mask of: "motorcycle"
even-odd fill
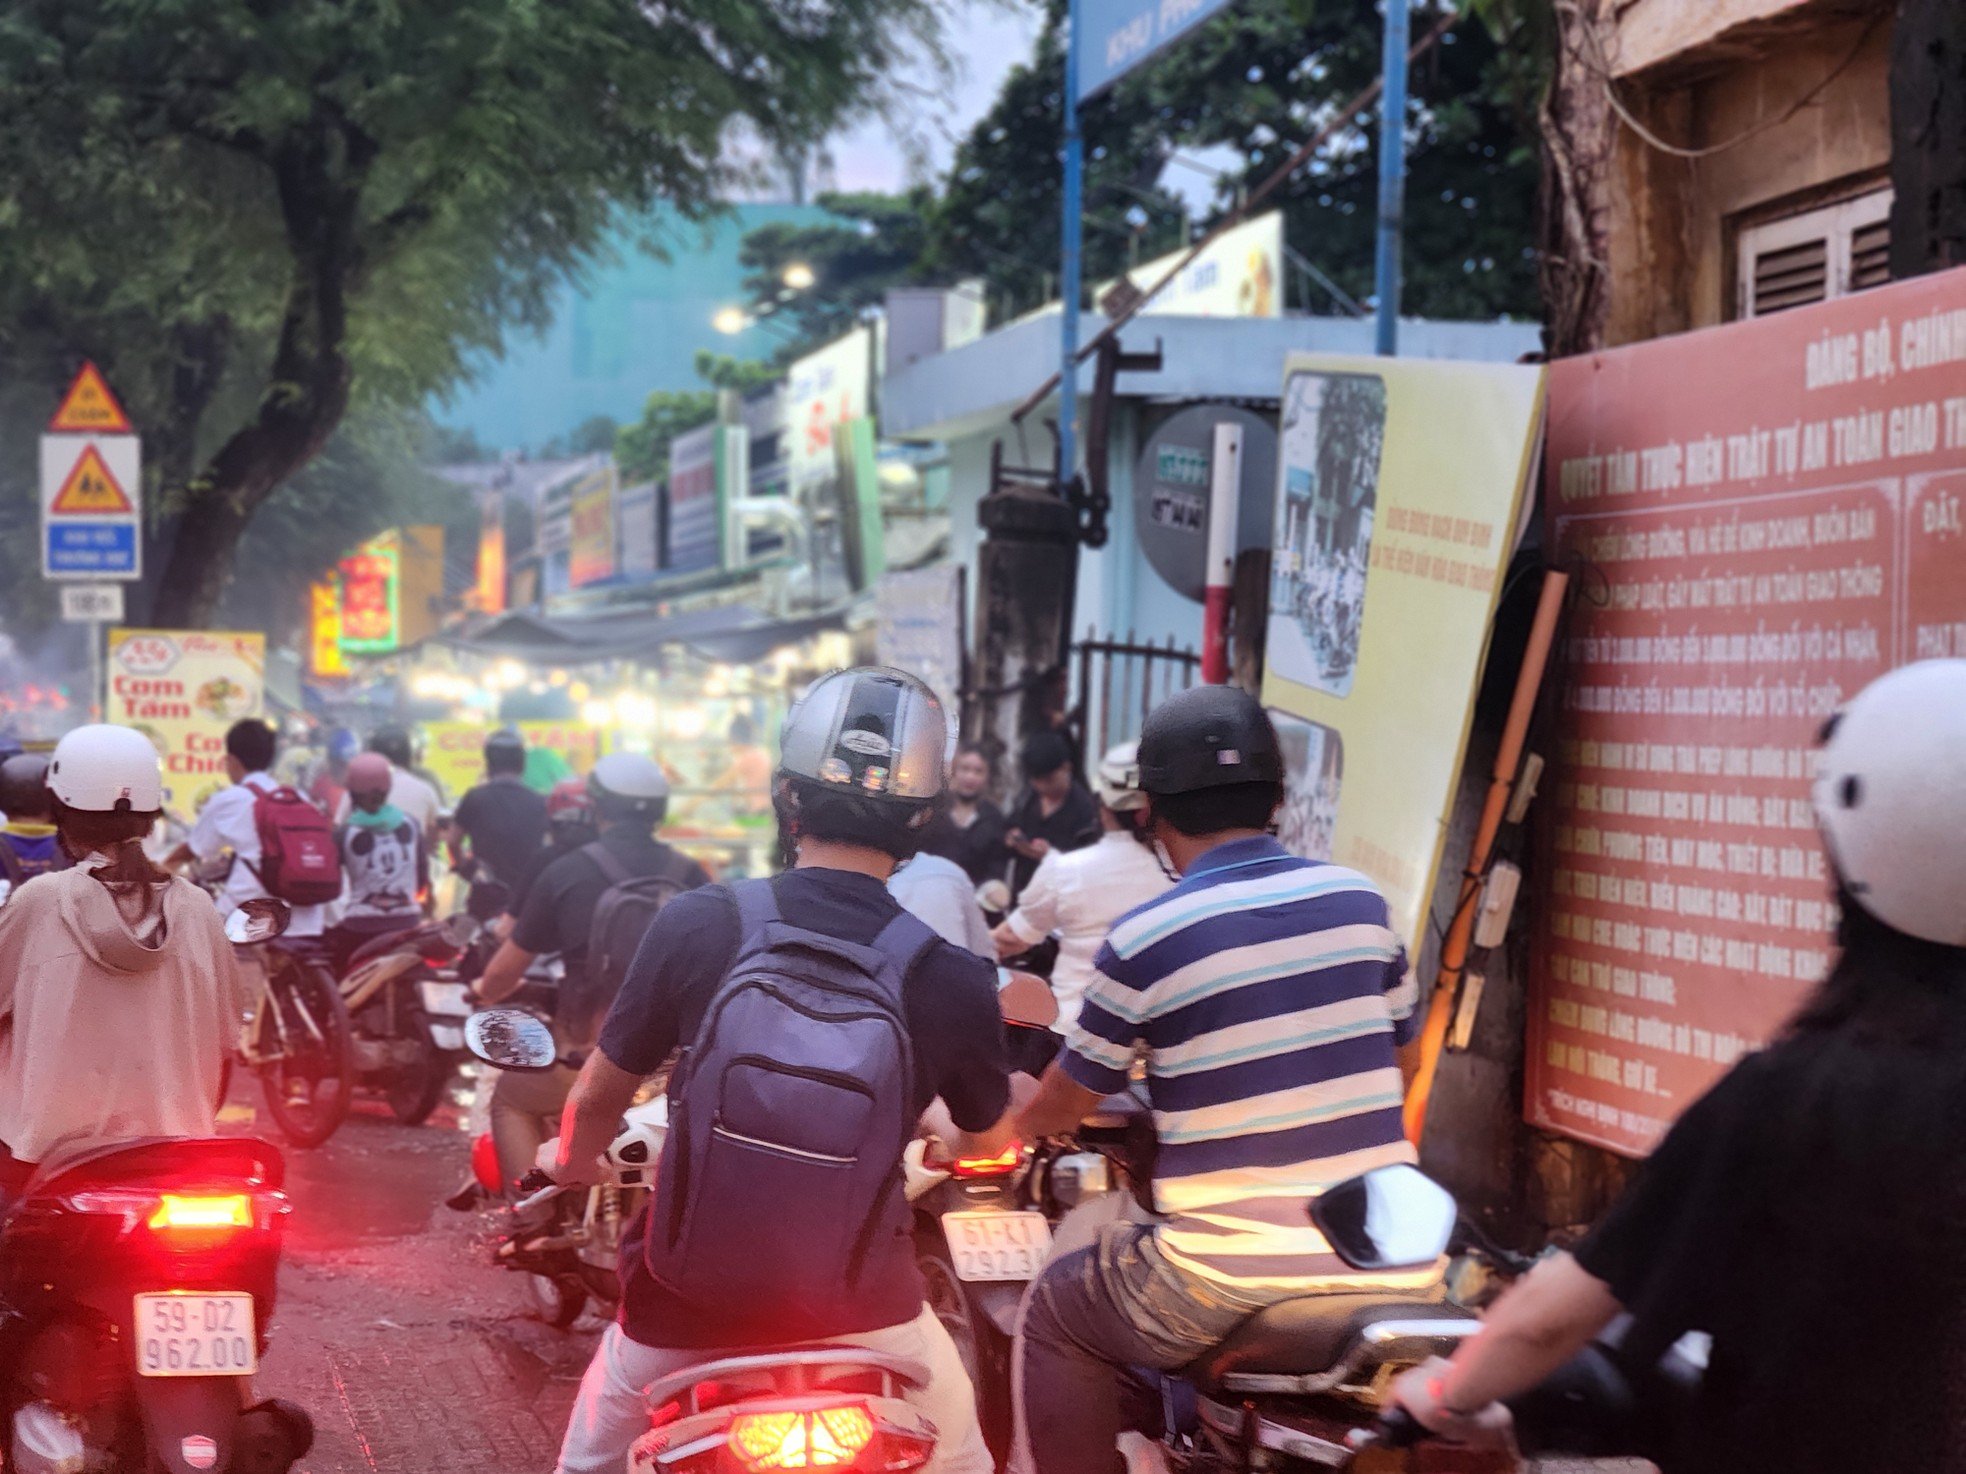
[[[816,1467],[904,1474],[921,1469],[934,1453],[936,1430],[901,1394],[915,1386],[915,1369],[903,1360],[861,1347],[819,1345],[724,1357],[665,1377],[645,1389],[652,1427],[631,1448],[628,1474],[759,1474],[768,1470]],[[466,1027],[467,1046],[475,1057],[502,1070],[552,1069],[559,1053],[549,1026],[523,1010],[497,1009],[475,1014]],[[652,1186],[666,1128],[666,1102],[658,1099],[634,1108],[604,1155],[605,1187],[646,1193]],[[522,1184],[534,1190],[517,1205],[520,1212],[570,1194],[538,1173]],[[592,1218],[595,1187],[589,1190],[587,1218]]]
[[[439,924],[426,924],[379,936],[355,950],[338,988],[353,1026],[352,1056],[358,1086],[380,1092],[398,1121],[417,1126],[426,1120],[440,1102],[464,1048],[463,1026],[470,1013],[469,987],[459,978],[456,966],[477,934],[477,923],[467,914]]]
[[[272,1400],[246,1405],[252,1378],[268,1343],[286,1204],[281,1156],[270,1144],[248,1139],[192,1139],[85,1146],[42,1162],[0,1231],[0,1426],[7,1433],[6,1466],[20,1474],[78,1474],[82,1472],[284,1474],[312,1444],[312,1422],[298,1406]],[[247,927],[273,928],[276,922],[240,913],[234,940],[258,940]]]
[[[515,1229],[501,1241],[495,1253],[499,1265],[526,1275],[540,1316],[559,1330],[571,1327],[591,1299],[611,1314],[620,1301],[618,1262],[624,1230],[646,1202],[667,1130],[667,1102],[659,1088],[650,1085],[624,1116],[620,1130],[603,1157],[607,1175],[578,1197],[560,1192],[541,1173],[530,1174],[519,1186],[531,1195],[515,1204],[514,1215],[524,1222],[535,1210],[551,1205],[555,1214],[545,1223]],[[495,1009],[472,1015],[462,1033],[473,1056],[502,1070],[551,1070],[558,1058],[550,1028],[530,1013],[514,1009]],[[500,1189],[495,1155],[487,1138],[473,1152],[480,1185],[491,1193]],[[516,1041],[544,1036],[546,1049],[527,1052]]]

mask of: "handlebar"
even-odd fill
[[[514,1212],[523,1212],[549,1201],[563,1193],[566,1189],[538,1168],[527,1171],[516,1186],[527,1195],[514,1204]]]
[[[1409,1448],[1423,1440],[1428,1431],[1402,1407],[1395,1405],[1384,1409],[1370,1427],[1354,1431],[1347,1439],[1348,1446],[1356,1453],[1375,1448],[1394,1450]]]

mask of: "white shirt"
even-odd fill
[[[892,876],[887,886],[896,901],[946,940],[993,961],[995,954],[988,926],[975,896],[973,884],[964,869],[945,857],[922,853],[905,862]]]
[[[203,807],[185,842],[198,860],[209,860],[229,849],[234,858],[218,900],[221,915],[229,915],[243,901],[268,895],[255,872],[261,858],[261,846],[254,815],[257,792],[270,792],[281,785],[266,772],[248,773],[242,782],[215,793]],[[287,935],[297,937],[320,936],[326,926],[326,906],[295,906]]]
[[[392,779],[387,801],[417,823],[427,843],[434,845],[437,838],[442,806],[435,789],[427,782],[412,772],[392,765]],[[347,824],[352,806],[349,796],[344,791],[333,818],[338,826]]]
[[[1059,950],[1050,981],[1059,1009],[1053,1032],[1068,1034],[1078,1018],[1082,997],[1094,974],[1094,961],[1114,922],[1134,908],[1156,898],[1174,884],[1151,849],[1125,831],[1108,831],[1093,845],[1073,851],[1052,851],[1043,859],[1004,925],[1022,941],[1033,947],[1052,934],[1059,938]]]

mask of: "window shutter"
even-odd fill
[[[1892,191],[1885,189],[1746,227],[1739,232],[1737,316],[1757,317],[1842,296],[1889,281],[1889,219]]]

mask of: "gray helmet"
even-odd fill
[[[818,680],[789,712],[781,732],[781,773],[863,797],[919,804],[935,799],[942,792],[948,727],[941,703],[923,682],[909,673],[887,667],[858,667],[830,674]]]
[[[1173,695],[1147,716],[1139,740],[1137,758],[1140,787],[1150,794],[1175,794],[1234,784],[1284,781],[1286,768],[1279,740],[1271,720],[1256,699],[1238,687],[1209,685],[1192,688]]]

